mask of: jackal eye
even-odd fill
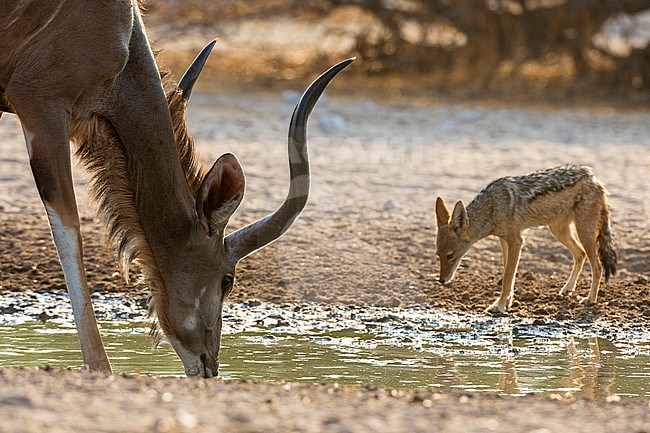
[[[447,260],[452,260],[455,254],[453,253],[455,252],[451,252],[447,254],[446,257]]]
[[[231,287],[234,281],[234,277],[231,275],[226,275],[222,280],[221,284],[221,288],[224,290],[225,290]]]

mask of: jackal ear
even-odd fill
[[[463,237],[467,234],[469,227],[469,221],[464,203],[459,200],[455,205],[452,213],[451,220],[451,227],[456,233],[459,237]]]
[[[443,199],[438,196],[436,200],[435,209],[436,213],[437,225],[439,227],[444,224],[448,224],[450,219],[450,215],[448,210]]]
[[[245,189],[245,177],[240,163],[233,154],[226,153],[217,160],[204,178],[198,191],[196,201],[196,208],[198,217],[208,229],[210,237],[218,234],[222,235],[225,228],[230,218],[239,206],[243,198]]]

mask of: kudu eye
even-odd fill
[[[451,252],[447,254],[446,257],[447,260],[452,260],[454,256],[454,254],[455,253]]]
[[[234,277],[231,275],[226,275],[222,280],[221,284],[221,288],[224,290],[225,290],[231,287],[234,281]]]

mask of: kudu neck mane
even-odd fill
[[[112,250],[117,256],[122,276],[128,283],[130,265],[135,261],[141,267],[145,283],[151,291],[150,314],[155,310],[159,322],[167,323],[160,315],[167,311],[161,303],[166,302],[165,289],[155,257],[145,235],[140,214],[135,204],[142,185],[138,175],[129,169],[129,156],[118,134],[110,122],[100,115],[95,114],[88,117],[73,117],[71,129],[71,136],[76,145],[76,154],[91,176],[89,187],[91,197],[98,207],[98,214],[106,228],[107,240]],[[175,87],[167,93],[167,100],[173,125],[173,131],[183,172],[194,199],[207,170],[197,156],[193,138],[188,132],[185,118],[186,102],[179,90]],[[154,326],[154,341],[156,345],[160,336]]]
[[[196,200],[198,190],[202,181],[207,173],[208,167],[201,162],[196,149],[193,137],[189,134],[185,117],[187,101],[179,90],[175,89],[167,93],[167,100],[170,111],[172,121],[175,140],[177,144],[181,163],[185,176],[193,196]]]

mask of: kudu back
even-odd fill
[[[330,80],[351,62],[351,58],[332,67],[311,84],[296,107],[289,126],[290,189],[287,198],[275,212],[226,236],[225,227],[244,197],[245,177],[237,158],[229,153],[222,156],[210,167],[204,167],[194,152],[194,142],[186,127],[185,110],[193,85],[214,43],[208,44],[175,87],[165,96],[161,76],[151,51],[136,1],[83,2],[61,0],[45,2],[28,1],[0,3],[0,111],[17,114],[23,129],[33,175],[48,217],[72,305],[84,363],[90,370],[111,371],[96,323],[84,269],[79,218],[73,187],[69,141],[76,143],[76,154],[91,174],[90,189],[126,277],[131,262],[138,261],[151,292],[151,310],[161,330],[181,358],[187,376],[217,376],[223,303],[233,287],[237,262],[281,236],[299,216],[308,199],[310,178],[306,131],[309,114]]]

